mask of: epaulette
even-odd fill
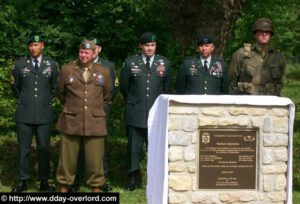
[[[126,62],[128,59],[129,61],[136,58],[140,58],[139,57],[138,53],[137,55],[134,55],[126,58]]]
[[[251,53],[252,45],[248,43],[244,43],[243,55],[246,56],[251,56]]]

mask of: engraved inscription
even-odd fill
[[[199,149],[199,189],[256,189],[257,177],[256,178],[257,166],[257,130],[241,129],[206,129],[200,130]]]

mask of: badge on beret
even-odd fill
[[[88,50],[91,46],[89,43],[86,43],[85,46]]]
[[[40,40],[39,36],[35,36],[34,38],[36,42],[39,42]]]
[[[156,36],[154,34],[152,37],[152,42],[155,42],[156,38]]]

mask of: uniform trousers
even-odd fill
[[[31,147],[33,134],[37,135],[36,136],[37,155],[38,159],[38,180],[48,180],[50,176],[49,152],[50,147],[51,131],[51,123],[43,124],[28,124],[17,122],[17,131],[18,151],[17,172],[19,180],[25,180],[29,179],[29,158]]]
[[[74,182],[76,172],[77,160],[81,144],[82,144],[84,153],[85,165],[86,182],[88,186],[94,187],[98,187],[102,186],[105,182],[103,167],[104,140],[104,136],[80,136],[68,135],[62,134],[59,162],[57,169],[56,176],[57,181],[61,184],[71,186]]]
[[[148,144],[148,137],[147,128],[140,128],[131,126],[127,126],[126,129],[128,139],[127,150],[127,170],[128,174],[130,174],[139,170],[140,168],[140,162],[144,156],[144,153],[143,148],[145,142],[146,144],[146,148]]]

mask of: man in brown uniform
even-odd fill
[[[258,18],[253,27],[253,34],[256,41],[253,45],[244,43],[244,47],[236,51],[233,55],[229,70],[229,79],[231,88],[233,94],[265,95],[276,95],[280,97],[285,75],[285,68],[286,68],[284,56],[278,51],[270,47],[270,40],[273,35],[273,24],[271,20],[267,18]]]
[[[80,45],[79,52],[79,59],[63,66],[58,81],[58,97],[64,106],[57,123],[56,127],[62,134],[60,155],[56,178],[61,185],[61,192],[68,192],[68,188],[74,181],[76,170],[77,157],[81,143],[83,144],[85,157],[86,183],[92,187],[92,192],[99,192],[99,188],[105,183],[103,169],[104,137],[107,133],[106,126],[104,108],[112,98],[112,84],[109,70],[100,65],[93,64],[93,56],[95,53],[95,45],[93,41],[84,40]]]

